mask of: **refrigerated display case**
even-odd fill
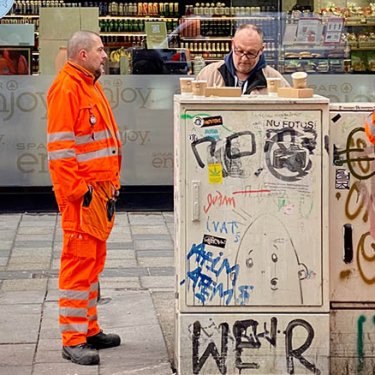
[[[368,140],[364,130],[364,124],[375,109],[374,103],[335,103],[330,105],[330,222],[329,226],[330,272],[331,328],[331,368],[338,374],[368,374],[372,372],[375,364],[375,352],[373,343],[375,339],[374,310],[375,310],[374,295],[375,272],[374,267],[375,260],[374,253],[374,217],[373,200],[375,165],[375,148]]]
[[[213,98],[175,96],[174,124],[175,128],[175,177],[176,279],[177,298],[176,317],[176,360],[179,374],[238,374],[249,368],[254,374],[307,373],[328,373],[329,341],[328,258],[328,185],[328,150],[324,147],[328,128],[328,99],[319,96],[309,99],[289,99],[267,96],[257,96],[233,98]]]
[[[318,14],[310,13],[304,14],[300,12],[294,12],[286,17],[282,45],[282,55],[280,59],[280,65],[279,69],[284,73],[292,73],[298,71],[304,71],[309,73],[330,74],[349,72],[350,68],[350,62],[349,45],[346,39],[344,24],[344,18],[332,15],[323,17]]]

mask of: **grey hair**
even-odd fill
[[[261,28],[255,25],[251,24],[241,24],[236,30],[234,37],[241,31],[244,30],[250,30],[254,31],[258,33],[263,43],[263,32]]]
[[[81,30],[74,33],[69,40],[67,44],[67,59],[73,59],[77,57],[80,50],[85,49],[83,50],[89,51],[94,45],[94,37],[96,36],[100,37],[98,33],[90,31]]]

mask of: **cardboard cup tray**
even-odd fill
[[[309,98],[313,97],[315,91],[311,88],[298,89],[290,87],[281,87],[283,88],[278,88],[278,89],[277,93],[279,97],[294,98]]]
[[[208,97],[212,96],[223,97],[240,97],[242,93],[240,87],[206,87],[205,92],[205,96]]]

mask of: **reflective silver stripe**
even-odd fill
[[[119,131],[116,131],[116,136],[118,140],[121,140],[121,135]]]
[[[109,131],[105,130],[101,131],[95,132],[94,133],[87,135],[76,137],[76,144],[79,145],[85,144],[88,143],[99,140],[108,139],[112,138],[111,137],[111,135]]]
[[[88,291],[84,291],[66,290],[60,289],[60,298],[63,298],[77,300],[88,300],[89,296],[89,292]]]
[[[47,142],[53,142],[60,141],[73,140],[75,139],[74,134],[73,132],[55,132],[57,133],[52,133],[47,135]]]
[[[76,144],[79,145],[91,142],[92,141],[93,141],[91,133],[90,135],[86,135],[77,137],[76,140]]]
[[[86,334],[88,329],[88,323],[86,322],[84,323],[78,323],[62,324],[58,325],[60,326],[60,332],[67,332],[71,331],[78,332]]]
[[[85,162],[93,159],[105,157],[112,156],[116,155],[118,153],[116,149],[114,148],[106,148],[104,149],[92,152],[77,154],[77,160],[80,162]]]
[[[85,308],[76,308],[66,307],[62,307],[60,308],[59,309],[59,315],[67,317],[82,317],[86,318],[87,316],[87,309]]]
[[[56,151],[48,152],[48,160],[57,160],[67,158],[74,158],[76,154],[74,149],[64,149]]]
[[[98,282],[91,284],[90,288],[90,292],[97,291],[98,289]]]
[[[87,319],[90,321],[96,321],[98,319],[97,316],[98,315],[95,315],[91,316]]]
[[[94,298],[89,300],[88,304],[88,308],[96,307],[97,305],[97,299],[96,297]]]

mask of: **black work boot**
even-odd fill
[[[98,352],[94,349],[89,346],[86,343],[75,346],[63,346],[62,353],[62,358],[69,360],[74,363],[82,365],[94,365],[99,364],[100,358]]]
[[[106,334],[101,331],[97,334],[93,336],[89,337],[87,337],[87,344],[96,349],[102,349],[114,347],[119,346],[121,342],[120,336],[116,334]]]

